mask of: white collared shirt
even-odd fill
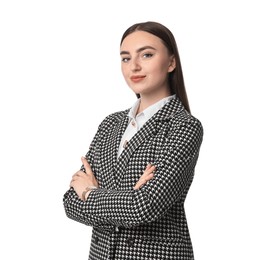
[[[129,119],[129,123],[122,137],[118,152],[118,158],[126,146],[128,142],[150,118],[168,102],[172,99],[175,98],[176,94],[164,98],[150,106],[140,113],[136,115],[140,103],[140,99],[137,99],[137,100],[131,108],[128,115]]]

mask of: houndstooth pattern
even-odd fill
[[[81,201],[72,188],[65,193],[63,201],[66,214],[70,218],[86,225],[93,226],[89,259],[102,260],[110,259],[147,260],[163,259],[180,260],[194,260],[192,245],[187,224],[184,207],[184,202],[194,176],[194,171],[198,157],[203,135],[203,129],[200,121],[185,111],[179,99],[175,98],[170,101],[151,118],[145,124],[134,136],[129,142],[127,146],[117,160],[118,148],[123,134],[128,124],[128,110],[112,114],[105,118],[99,127],[86,156],[99,183],[100,188],[90,193],[86,202]],[[138,190],[134,190],[133,187],[143,172],[148,163],[153,163],[157,168],[153,179]]]

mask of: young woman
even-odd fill
[[[164,259],[187,260],[194,259],[192,246],[184,210],[184,203],[187,193],[192,182],[202,140],[203,134],[203,129],[200,121],[191,114],[185,89],[181,65],[176,43],[173,35],[165,26],[155,22],[137,23],[127,29],[122,37],[120,48],[122,72],[127,84],[137,96],[137,100],[131,108],[124,111],[114,113],[106,117],[99,126],[96,134],[93,139],[86,157],[81,159],[83,164],[82,169],[74,174],[70,184],[71,188],[66,192],[63,199],[66,214],[69,218],[93,227],[89,259],[101,260],[108,259],[144,259],[159,260]]]

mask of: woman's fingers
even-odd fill
[[[89,175],[93,175],[93,173],[90,165],[85,157],[81,157],[81,160],[85,169],[86,173]]]
[[[85,171],[85,172],[81,170],[78,171],[73,175],[70,183],[70,187],[74,187],[75,188],[83,185],[90,186],[92,185],[97,187],[99,186],[96,178],[95,177],[90,165],[85,157],[81,157],[81,160],[83,164]]]
[[[93,185],[97,187],[99,186],[98,182],[93,172],[89,163],[85,157],[81,157],[81,160],[83,164],[87,175],[91,177]]]
[[[148,164],[146,167],[146,168],[144,172],[135,185],[134,188],[136,190],[140,188],[150,180],[154,177],[154,172],[156,168],[154,165]]]

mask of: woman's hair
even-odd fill
[[[171,92],[177,96],[181,101],[185,109],[190,113],[190,109],[185,87],[183,74],[180,59],[176,42],[174,37],[171,31],[162,24],[156,22],[148,21],[149,22],[137,23],[128,28],[124,33],[121,39],[121,44],[126,37],[130,34],[136,31],[144,31],[152,34],[160,38],[168,50],[171,55],[174,55],[176,63],[176,67],[173,71],[169,73],[169,85]],[[136,95],[139,97],[139,94]]]

